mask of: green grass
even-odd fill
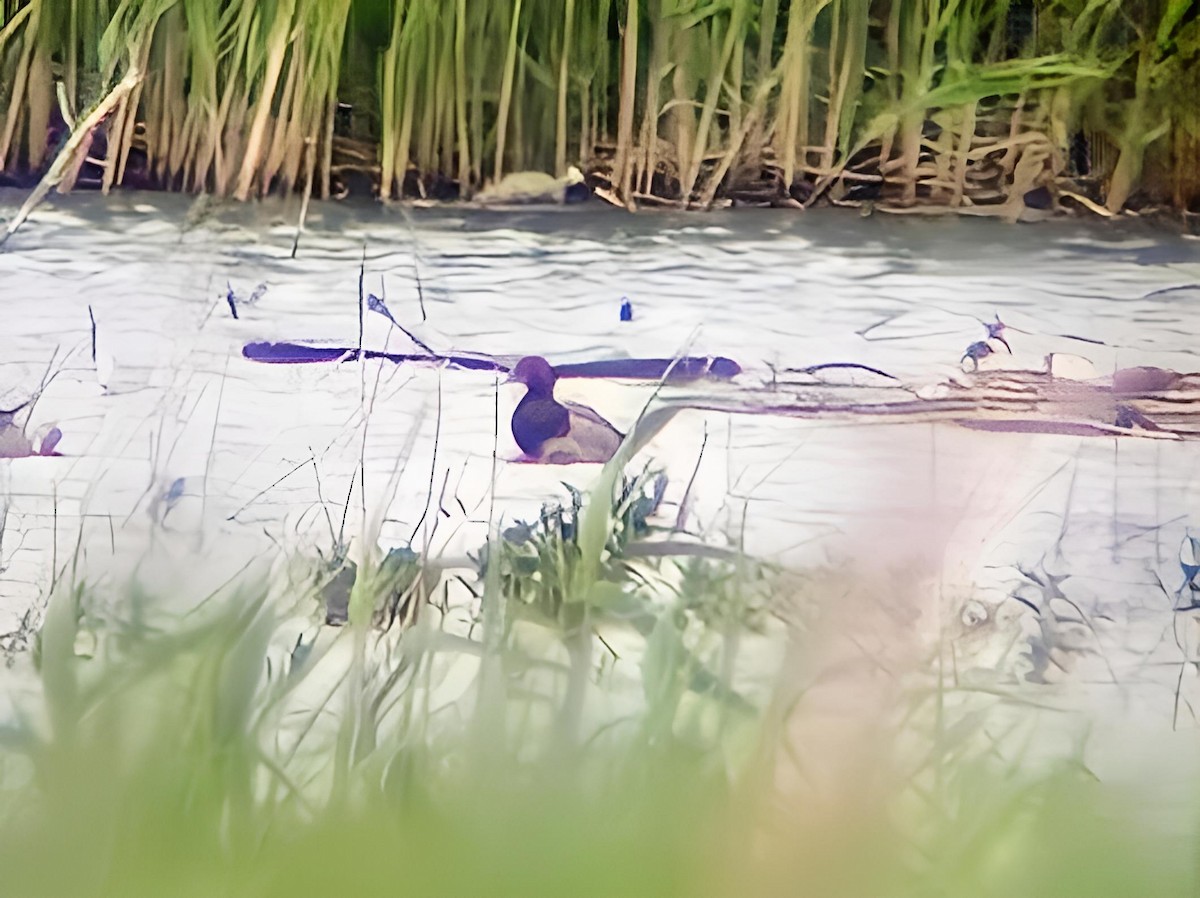
[[[821,748],[825,724],[799,709],[809,688],[790,659],[820,653],[820,608],[798,578],[718,547],[664,540],[652,517],[658,480],[650,471],[630,481],[617,476],[639,439],[637,431],[596,488],[494,536],[457,599],[441,588],[459,576],[413,554],[356,569],[345,627],[325,627],[327,565],[295,559],[274,581],[245,580],[194,605],[124,587],[61,583],[30,655],[18,658],[9,696],[17,710],[0,730],[0,865],[6,894],[26,896],[565,895],[630,896],[820,895],[825,896],[1170,896],[1196,893],[1196,823],[1160,822],[1141,796],[1095,781],[1074,755],[1011,757],[986,723],[1000,698],[914,685],[894,713],[860,719],[859,736],[832,756]],[[384,612],[399,594],[423,599],[403,622]],[[863,713],[850,702],[841,718]]]

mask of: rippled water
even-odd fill
[[[553,362],[690,353],[729,356],[745,368],[736,385],[710,385],[717,398],[771,382],[782,368],[851,361],[883,369],[917,388],[959,375],[961,354],[997,312],[1012,329],[1013,364],[1037,369],[1048,352],[1084,355],[1099,374],[1135,364],[1199,371],[1200,289],[1170,289],[1200,282],[1198,244],[1136,226],[1055,222],[1027,225],[766,211],[631,216],[604,208],[525,212],[318,207],[292,259],[292,208],[225,208],[197,226],[186,226],[187,200],[162,196],[75,197],[39,211],[0,255],[0,408],[18,404],[53,370],[28,428],[61,427],[63,457],[0,461],[7,512],[0,579],[0,633],[14,629],[80,545],[85,568],[115,577],[155,544],[162,576],[186,575],[186,589],[201,595],[276,542],[327,546],[354,480],[347,532],[359,532],[364,483],[368,512],[383,519],[382,539],[457,556],[483,543],[492,502],[493,446],[501,457],[493,501],[506,520],[531,515],[566,482],[586,488],[597,468],[517,465],[507,421],[521,392],[485,373],[379,363],[269,367],[242,359],[241,346],[254,340],[314,340],[355,347],[359,338],[357,278],[365,247],[366,290],[384,295],[395,318],[438,351],[545,355]],[[695,469],[687,528],[801,570],[839,572],[812,581],[839,590],[879,652],[919,649],[946,636],[961,681],[988,685],[1022,679],[1122,684],[1132,704],[1160,719],[1186,716],[1199,625],[1175,609],[1180,544],[1200,521],[1200,450],[1194,442],[971,432],[946,424],[859,423],[691,411],[676,418],[643,454],[669,472],[667,517],[674,514]],[[648,383],[561,382],[560,395],[586,402],[626,429],[651,393]],[[413,345],[380,315],[368,315],[363,344],[406,353]],[[226,301],[227,283],[244,299],[262,282],[268,289],[234,321]],[[622,297],[632,301],[633,321],[620,321]]]

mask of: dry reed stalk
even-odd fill
[[[38,3],[31,3],[18,9],[0,31],[0,50],[11,39],[18,29],[22,27],[26,19],[30,18],[39,5]]]
[[[322,132],[323,131],[321,155],[319,168],[320,178],[320,199],[328,199],[331,194],[331,177],[333,162],[333,141],[337,103],[336,99],[327,100]]]
[[[523,99],[527,97],[528,54],[527,49],[530,27],[527,23],[521,34],[518,47],[516,85],[511,126],[513,138],[510,142],[510,163],[513,171],[520,171],[527,168],[527,154],[528,146],[525,137],[526,104]]]
[[[317,51],[319,59],[323,60],[324,78],[321,82],[320,100],[324,107],[322,152],[319,165],[320,183],[320,198],[328,200],[331,190],[330,180],[333,163],[333,142],[342,68],[342,59],[346,41],[346,28],[351,10],[351,0],[340,0],[340,2],[321,7],[325,12],[324,26],[319,32]]]
[[[965,191],[967,173],[970,167],[968,155],[974,138],[976,125],[976,108],[973,103],[962,107],[960,111],[962,123],[960,137],[955,157],[953,185],[951,189],[950,205],[957,206],[962,204]]]
[[[1023,92],[1018,98],[1010,117],[1008,145],[999,162],[1001,171],[1006,175],[1010,175],[1015,167],[1018,156],[1019,138],[1023,130],[1023,119],[1026,101],[1026,97]],[[1056,135],[1052,138],[1057,142],[1058,136]],[[1063,136],[1065,141],[1065,130]]]
[[[1040,141],[1032,142],[1022,153],[1013,173],[1013,180],[1009,194],[1000,212],[1007,221],[1016,222],[1025,208],[1024,197],[1026,193],[1037,185],[1044,169],[1046,160],[1050,158],[1054,149],[1043,136]]]
[[[49,129],[51,111],[55,103],[52,71],[45,42],[38,40],[31,60],[26,91],[27,95],[27,157],[29,167],[35,170],[41,168],[47,150],[46,135]]]
[[[266,127],[290,38],[295,10],[296,0],[280,0],[274,11],[275,15],[267,40],[268,55],[257,104],[246,143],[246,147],[233,194],[234,198],[243,201],[249,198],[254,180],[261,166]]]
[[[823,164],[831,166],[839,154],[844,157],[854,125],[864,67],[866,41],[868,0],[834,0],[830,13],[832,28],[829,56],[829,90],[822,157]]]
[[[472,73],[470,99],[470,136],[472,151],[472,161],[471,168],[474,179],[474,187],[482,184],[484,178],[485,162],[485,131],[483,86],[485,66],[480,64],[471,65]],[[474,56],[476,60],[486,60],[485,45],[490,13],[490,6],[484,9],[482,15],[472,20]]]
[[[671,48],[672,57],[677,60],[672,73],[672,99],[667,107],[670,111],[675,150],[680,166],[680,199],[686,204],[688,197],[682,187],[685,174],[684,167],[690,163],[697,138],[697,127],[695,111],[690,101],[698,88],[699,80],[689,62],[696,39],[692,29],[676,25],[672,32],[673,44]],[[667,0],[676,4],[679,0]]]
[[[987,95],[1028,97],[1018,128],[1046,133],[1055,150],[1046,161],[1051,174],[1062,172],[1071,136],[1081,126],[1118,150],[1105,201],[1116,209],[1139,183],[1147,147],[1170,128],[1173,52],[1190,0],[1130,7],[1115,0],[1061,0],[1043,12],[1043,57],[1005,60],[1004,4],[983,0],[776,0],[627,0],[614,9],[612,0],[395,0],[386,19],[391,39],[378,55],[381,194],[399,195],[407,173],[455,177],[464,196],[481,181],[486,159],[493,181],[512,168],[545,166],[562,175],[578,138],[578,156],[587,166],[597,146],[623,202],[651,192],[662,161],[659,127],[677,152],[680,196],[704,200],[731,172],[757,169],[768,143],[788,185],[804,172],[822,171],[822,191],[864,150],[879,158],[896,202],[911,203],[931,189],[937,202],[967,203],[979,179],[966,178],[967,133],[1007,114],[977,101]],[[161,183],[243,197],[280,186],[327,196],[334,152],[333,127],[344,55],[378,43],[346,38],[351,0],[30,0],[0,22],[1,168],[42,163],[58,77],[70,106],[112,77],[132,45],[147,79],[113,112],[103,186],[120,183],[143,126],[151,171]],[[744,130],[754,102],[744,95],[777,68],[780,77],[751,131]],[[926,141],[922,126],[932,114],[947,131],[940,140]],[[314,181],[307,186],[305,141],[316,140]],[[1012,176],[1020,158],[1014,144],[1000,162]],[[353,69],[357,90],[369,65]],[[1121,28],[1139,35],[1132,47]],[[609,33],[619,13],[620,37]]]
[[[501,89],[497,119],[497,142],[493,170],[493,182],[497,183],[501,180],[504,168],[504,155],[512,101],[512,92],[522,0],[514,0],[501,85]]]
[[[387,200],[395,197],[395,186],[398,148],[396,144],[398,123],[398,102],[400,77],[404,70],[401,58],[401,32],[405,6],[403,0],[399,0],[393,7],[393,11],[389,43],[382,55],[380,92],[381,100],[381,140],[380,155],[381,177],[380,194],[382,199]]]
[[[149,151],[152,156],[159,155],[159,179],[164,184],[183,183],[183,168],[191,148],[193,128],[190,114],[188,93],[182,73],[186,71],[188,60],[188,44],[186,40],[187,32],[176,34],[172,30],[170,34],[171,48],[175,55],[174,64],[169,65],[163,84],[163,104],[171,109],[172,126],[166,145]],[[147,115],[147,121],[152,123],[153,115]],[[200,87],[190,88],[199,94]],[[178,15],[181,9],[177,7],[175,11]]]
[[[457,133],[458,167],[458,178],[461,190],[465,194],[471,183],[472,165],[470,135],[467,112],[467,93],[465,52],[467,28],[467,9],[466,0],[457,0],[455,11],[454,34],[454,72],[455,126]],[[567,0],[569,6],[574,0]]]
[[[748,0],[732,0],[730,22],[717,51],[717,42],[712,42],[712,61],[698,125],[696,129],[696,139],[689,157],[680,157],[688,160],[681,189],[683,200],[688,201],[698,181],[707,150],[724,76],[732,58],[735,44],[744,38],[744,30],[748,8]]]
[[[778,14],[779,0],[762,0],[759,21],[759,40],[756,64],[756,74],[763,79],[772,69],[772,59],[774,43],[774,36]]]
[[[815,17],[831,0],[819,0],[815,3],[792,2],[788,15],[788,23],[783,52],[780,96],[778,103],[780,118],[775,127],[775,156],[782,164],[785,183],[789,186],[795,182],[798,165],[802,170],[807,164],[807,152],[801,149],[808,145],[809,113],[810,36]]]
[[[777,76],[773,75],[761,83],[751,104],[750,108],[735,137],[731,142],[703,192],[699,204],[701,208],[711,209],[717,190],[737,158],[748,135],[758,126],[765,111],[767,100],[776,86]]]
[[[651,20],[660,22],[653,30],[652,47],[646,74],[645,101],[640,141],[644,156],[640,193],[647,194],[651,192],[653,178],[658,166],[658,150],[659,144],[658,125],[662,112],[660,105],[661,83],[666,62],[671,32],[671,21],[662,19],[663,0],[653,0]]]
[[[249,101],[249,87],[234,93],[222,130],[215,135],[219,141],[215,162],[215,193],[220,196],[229,196],[237,171],[237,161],[244,156],[244,132],[243,127],[250,108]]]
[[[774,53],[774,38],[778,13],[778,0],[761,0],[758,27],[759,38],[753,65],[753,74],[759,83],[773,75],[778,83],[778,75],[772,64]],[[761,171],[764,153],[770,141],[768,135],[772,128],[765,114],[760,114],[754,127],[742,140],[738,165],[744,169],[752,171]]]
[[[101,180],[101,192],[107,195],[115,181],[119,158],[121,154],[120,145],[126,130],[126,120],[129,115],[129,96],[123,96],[117,104],[115,113],[112,118],[109,129],[110,138],[107,152],[103,162]],[[137,91],[140,83],[132,89]]]
[[[409,50],[406,54],[404,85],[405,89],[401,117],[400,136],[397,144],[394,167],[398,174],[401,190],[410,164],[410,151],[416,102],[417,74],[418,57],[410,45]]]
[[[0,242],[0,247],[17,231],[33,210],[58,183],[73,164],[78,153],[85,152],[92,132],[120,103],[124,102],[142,81],[143,73],[132,65],[123,78],[83,119],[79,121],[46,174],[9,223]]]
[[[733,54],[730,60],[726,78],[725,88],[729,98],[729,102],[726,132],[731,138],[740,132],[742,123],[743,85],[743,78],[745,70],[745,42],[740,40],[734,43]]]
[[[316,154],[315,141],[310,138],[305,143],[305,155],[307,162],[305,184],[297,226],[290,257],[295,258],[297,253],[300,237],[303,232],[312,192],[316,168]]]
[[[896,173],[891,179],[893,183],[899,182],[900,192],[897,202],[902,206],[913,206],[916,201],[916,170],[919,162],[926,109],[920,97],[927,92],[931,76],[933,42],[926,37],[921,5],[914,3],[909,6],[907,21],[900,20],[900,71],[901,83],[899,94],[900,104],[907,108],[900,118],[896,133],[898,148]]]
[[[243,68],[249,49],[255,7],[250,2],[243,2],[236,8],[237,18],[229,20],[228,27],[233,35],[233,46],[228,58],[224,90],[211,127],[204,131],[205,136],[196,165],[194,180],[197,185],[204,184],[210,171],[215,193],[220,196],[227,195],[235,173],[236,160],[240,157],[240,129],[249,105],[250,86]],[[214,71],[213,84],[217,83]]]
[[[80,39],[78,30],[79,14],[79,0],[70,0],[68,16],[68,29],[63,82],[66,91],[67,101],[71,108],[78,108],[78,48]]]
[[[124,176],[135,131],[139,103],[144,87],[144,80],[140,79],[130,92],[120,103],[111,128],[102,181],[102,192],[108,194],[114,182],[120,183]],[[154,29],[154,22],[150,22],[143,36],[136,45],[136,51],[131,45],[130,56],[137,59],[133,66],[140,72],[146,72],[150,51],[150,38]],[[113,137],[114,131],[117,138],[114,145]]]
[[[295,31],[288,69],[298,71],[301,87],[294,92],[290,107],[280,106],[280,118],[272,118],[275,130],[284,132],[281,144],[283,150],[277,168],[264,164],[260,176],[262,193],[265,197],[275,183],[282,192],[292,191],[301,182],[301,165],[311,156],[315,164],[316,145],[320,138],[324,110],[321,95],[325,92],[319,88],[320,78],[316,70],[320,64],[313,58],[320,51],[312,48],[307,26]]]
[[[621,89],[619,103],[616,160],[614,164],[613,185],[620,197],[630,209],[635,207],[632,195],[633,167],[633,137],[634,103],[636,91],[638,28],[638,0],[628,0],[627,17],[621,41],[622,53],[621,78]]]
[[[1138,183],[1142,170],[1146,148],[1168,132],[1171,122],[1169,113],[1153,127],[1151,103],[1151,80],[1155,73],[1156,50],[1144,42],[1139,51],[1134,86],[1134,98],[1126,104],[1124,125],[1117,138],[1119,150],[1116,164],[1111,176],[1104,205],[1109,212],[1115,213],[1121,211]],[[1173,6],[1181,10],[1191,4],[1177,1]]]
[[[32,0],[29,6],[15,16],[0,34],[0,51],[24,21],[21,52],[16,67],[16,74],[11,91],[8,109],[4,117],[4,125],[0,133],[0,170],[4,170],[16,130],[21,121],[32,57],[42,9],[42,0]]]
[[[300,102],[300,93],[296,89],[298,77],[304,67],[302,59],[298,61],[294,54],[281,92],[278,106],[282,120],[275,120],[271,142],[265,156],[264,168],[266,172],[278,171],[284,162],[289,146],[294,146],[294,142],[298,136],[296,132],[301,117]],[[260,195],[265,196],[271,187],[269,177],[264,177],[259,187]],[[295,53],[303,55],[304,50],[302,45],[296,44]]]
[[[1001,150],[1012,152],[1017,164],[1022,156],[1031,146],[1050,143],[1045,134],[1032,130],[1024,130],[1006,139],[975,146],[966,154],[970,160],[980,160]]]
[[[220,105],[216,61],[208,54],[197,52],[197,48],[216,45],[219,24],[212,9],[201,0],[185,0],[184,6],[188,32],[189,92],[185,101],[187,106],[178,151],[173,153],[169,167],[173,174],[180,177],[184,190],[199,192],[207,188],[211,161],[215,152],[217,123]]]
[[[570,53],[573,36],[575,0],[565,0],[564,20],[561,35],[561,43],[556,101],[555,136],[555,175],[560,178],[566,175],[566,156],[568,121],[568,98],[570,63]]]
[[[439,173],[438,150],[438,140],[440,128],[440,106],[438,101],[441,73],[439,46],[437,42],[439,27],[438,9],[427,21],[426,36],[420,41],[423,60],[421,68],[423,95],[417,119],[417,148],[414,160],[419,173],[425,175]]]
[[[439,54],[438,79],[437,125],[434,130],[439,136],[439,156],[437,168],[438,173],[453,177],[456,172],[455,158],[457,150],[457,103],[455,98],[457,89],[456,56],[455,46],[456,30],[455,22],[443,20],[443,45]],[[519,147],[522,142],[519,138],[517,142]]]
[[[76,155],[74,162],[68,167],[56,188],[61,193],[68,193],[74,188],[83,165],[88,157],[87,151],[85,150]],[[65,83],[58,82],[58,100],[61,114],[68,129],[73,130],[76,125],[76,119],[69,106]],[[91,141],[89,140],[89,150]]]

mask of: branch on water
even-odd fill
[[[145,74],[134,63],[122,79],[72,131],[69,137],[48,171],[11,221],[0,241],[0,247],[13,235],[54,187],[58,185],[73,168],[78,153],[85,152],[90,143],[87,139],[95,128],[125,99],[142,80]]]

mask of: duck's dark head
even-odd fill
[[[544,358],[537,356],[530,356],[521,359],[512,370],[508,378],[509,382],[522,383],[527,386],[531,394],[540,395],[552,395],[556,377],[554,370]]]

